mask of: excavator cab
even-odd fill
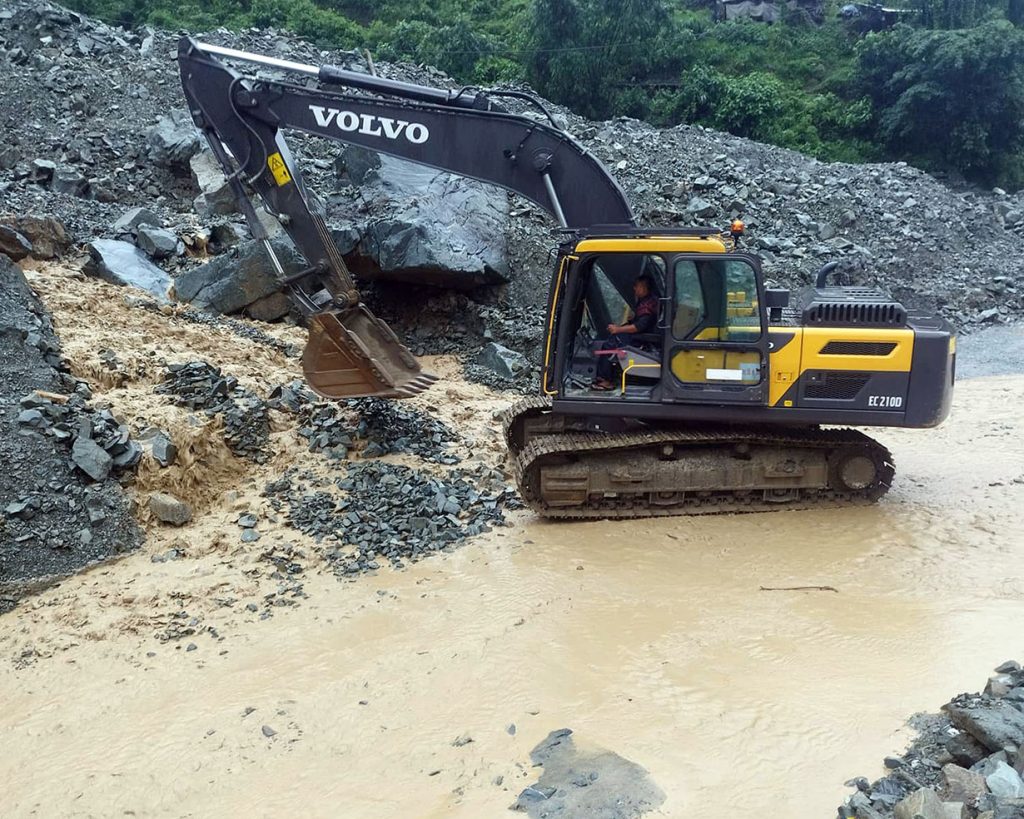
[[[562,269],[565,302],[552,305],[560,320],[555,331],[565,344],[552,340],[546,391],[565,397],[609,402],[669,404],[679,402],[765,404],[767,394],[768,330],[761,270],[756,257],[729,251],[717,232],[697,230],[662,237],[645,235],[632,228],[617,236],[588,234],[564,253]],[[659,307],[656,325],[648,332],[623,336],[624,344],[607,350],[608,324],[627,324],[633,314],[632,282],[643,273],[652,281]],[[617,383],[612,391],[597,391],[592,386],[601,355],[614,358]]]

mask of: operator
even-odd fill
[[[631,335],[651,332],[657,323],[658,301],[653,293],[654,281],[650,274],[643,273],[634,281],[633,291],[636,302],[632,318],[628,324],[620,325],[612,323],[606,326],[610,336],[600,347],[601,351],[618,350],[629,344]],[[592,389],[605,391],[614,388],[612,380],[615,364],[615,355],[606,353],[597,355],[596,378],[592,385]]]

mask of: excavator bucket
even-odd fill
[[[313,314],[309,318],[309,339],[302,356],[302,363],[305,379],[313,390],[321,396],[334,399],[372,396],[394,398],[405,398],[423,391],[437,378],[423,371],[415,358],[385,323],[376,317],[362,303],[357,307],[344,311],[333,309]]]

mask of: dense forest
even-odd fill
[[[286,28],[327,48],[367,48],[377,58],[411,60],[437,66],[461,82],[483,85],[526,81],[542,95],[589,117],[632,116],[659,124],[696,123],[796,149],[827,160],[862,161],[898,159],[969,182],[1015,189],[1024,186],[1024,0],[904,0],[896,24],[872,25],[870,13],[844,19],[833,0],[814,21],[803,4],[778,2],[780,18],[770,25],[747,20],[717,21],[710,0],[70,0],[71,7],[131,27],[147,24],[194,30],[253,26]]]

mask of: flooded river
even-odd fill
[[[265,621],[236,611],[218,627],[222,640],[160,643],[132,623],[158,589],[178,582],[217,592],[233,559],[155,564],[143,553],[68,581],[0,619],[1,795],[4,816],[203,816],[500,817],[537,775],[529,751],[552,730],[571,727],[579,744],[606,748],[646,768],[667,799],[652,815],[679,817],[831,817],[845,793],[845,778],[878,774],[882,755],[901,749],[910,735],[903,723],[915,711],[933,710],[959,691],[977,688],[995,664],[1024,654],[1024,378],[1005,376],[961,383],[951,421],[935,432],[876,431],[896,457],[898,482],[875,508],[613,523],[551,524],[523,515],[511,526],[408,569],[340,583],[326,573],[307,578],[308,600]],[[801,586],[832,587],[819,590],[762,590]]]

